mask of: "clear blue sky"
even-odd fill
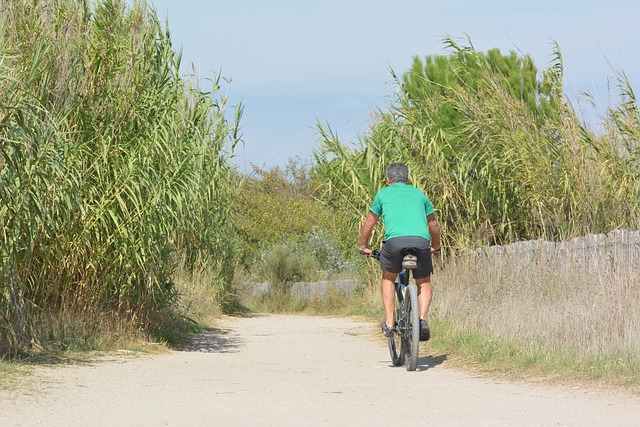
[[[539,70],[546,68],[552,53],[552,41],[558,42],[564,58],[566,95],[574,101],[579,91],[590,91],[605,107],[609,102],[608,86],[617,71],[625,71],[635,90],[640,90],[640,3],[636,0],[569,1],[555,0],[522,1],[516,0],[459,1],[397,0],[330,0],[318,1],[284,0],[150,0],[162,18],[167,18],[175,48],[183,50],[183,62],[190,70],[193,63],[200,79],[212,78],[217,71],[232,82],[226,89],[233,103],[241,101],[246,106],[242,122],[244,146],[237,147],[235,163],[240,169],[249,170],[251,163],[263,167],[282,165],[291,157],[310,158],[318,139],[315,127],[316,120],[328,123],[337,133],[342,143],[356,143],[358,135],[368,130],[372,111],[385,106],[393,93],[389,67],[400,74],[408,68],[414,56],[446,54],[441,40],[448,35],[459,40],[469,36],[476,49],[482,51],[497,47],[504,53],[515,50],[532,56]]]

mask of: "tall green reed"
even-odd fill
[[[637,175],[638,151],[632,142],[637,132],[637,104],[627,84],[623,102],[605,121],[609,124],[607,133],[595,133],[582,123],[568,101],[564,99],[562,57],[558,46],[553,50],[551,66],[539,74],[528,57],[519,58],[514,54],[504,57],[495,51],[484,54],[448,39],[444,43],[451,51],[450,56],[416,60],[411,69],[399,77],[394,74],[398,89],[395,99],[352,149],[339,141],[328,126],[318,124],[320,143],[315,152],[319,173],[325,177],[323,193],[357,225],[361,221],[374,194],[384,183],[384,169],[389,162],[402,161],[409,165],[411,182],[424,190],[436,205],[445,241],[449,248],[463,248],[539,238],[554,240],[623,227],[637,228],[639,224]],[[531,82],[531,74],[538,76],[535,83]]]
[[[175,303],[174,272],[179,261],[189,270],[204,269],[215,272],[222,295],[230,292],[226,287],[233,275],[235,241],[227,212],[234,193],[229,160],[239,136],[237,127],[242,110],[239,106],[232,121],[227,118],[227,97],[220,94],[220,80],[214,80],[208,93],[180,73],[181,55],[173,49],[169,32],[145,2],[137,1],[130,6],[119,0],[97,2],[0,0],[0,87],[2,91],[0,108],[0,219],[3,240],[0,270],[0,350],[11,355],[41,340],[36,325],[54,312],[70,311],[91,319],[94,312],[109,313],[150,330],[158,326],[163,312]]]

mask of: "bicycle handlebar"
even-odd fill
[[[380,252],[377,250],[372,250],[371,254],[370,255],[365,252],[360,250],[359,253],[362,255],[369,256],[377,260],[381,259],[380,258]]]

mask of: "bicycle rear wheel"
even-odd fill
[[[406,325],[403,345],[403,349],[405,366],[408,371],[414,371],[417,367],[419,348],[419,331],[420,325],[417,289],[416,285],[408,285],[404,305],[404,321]]]
[[[404,299],[400,290],[400,286],[396,282],[395,289],[394,322],[394,333],[392,337],[388,337],[389,350],[392,362],[394,366],[400,366],[404,364],[405,360],[405,352],[403,346],[403,341],[402,334],[404,327]]]

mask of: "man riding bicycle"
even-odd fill
[[[393,335],[394,283],[402,268],[403,250],[414,247],[417,251],[417,267],[413,273],[418,291],[420,326],[420,341],[427,341],[430,337],[427,317],[432,297],[432,290],[430,277],[433,270],[432,253],[440,251],[440,240],[439,225],[435,218],[433,205],[426,195],[420,190],[408,184],[408,167],[401,162],[388,165],[386,173],[387,187],[382,188],[375,196],[362,229],[359,244],[360,252],[370,257],[372,252],[368,245],[374,226],[380,216],[382,218],[385,234],[380,254],[380,264],[383,271],[382,276],[381,293],[386,319],[380,324],[384,335],[388,337]]]

